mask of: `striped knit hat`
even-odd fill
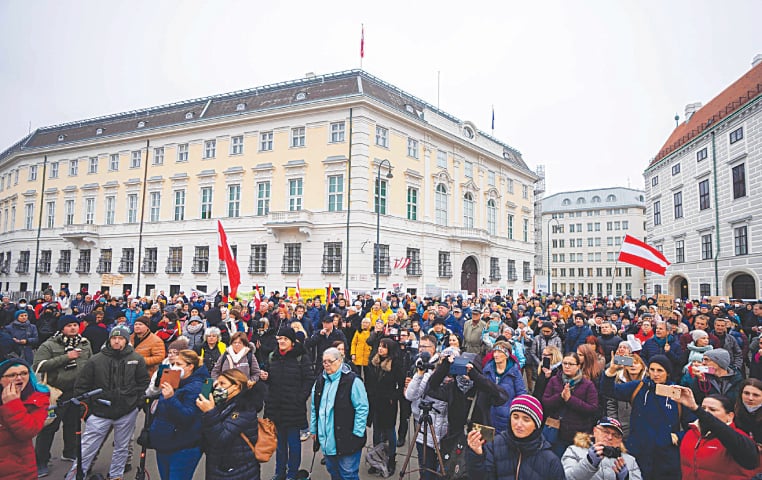
[[[541,403],[534,397],[525,393],[514,398],[510,407],[510,412],[518,411],[527,414],[534,422],[538,429],[541,427],[543,419],[543,412]]]

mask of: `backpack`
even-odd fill
[[[388,467],[389,457],[387,447],[387,442],[382,442],[372,447],[368,448],[365,459],[367,464],[377,469],[385,478],[390,476]]]

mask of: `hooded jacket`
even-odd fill
[[[114,419],[120,418],[137,408],[139,401],[146,389],[150,380],[144,358],[135,352],[132,346],[128,344],[121,350],[113,350],[107,342],[100,352],[93,356],[83,369],[75,384],[75,396],[100,388],[104,391],[96,398],[110,401],[110,405],[105,405],[101,402],[92,401],[88,404],[91,413],[101,418]]]
[[[705,397],[712,394],[719,394],[725,396],[735,403],[740,395],[740,385],[743,380],[741,373],[735,370],[730,366],[727,374],[721,377],[711,374],[704,374],[704,380],[700,380],[698,376],[694,377],[690,386],[695,398],[696,402],[700,405]]]
[[[483,455],[478,455],[468,447],[466,454],[467,468],[471,480],[562,480],[566,479],[563,467],[559,458],[552,452],[550,444],[546,441],[539,430],[526,438],[519,440],[514,438],[508,430],[496,435],[494,441],[483,445]]]
[[[535,365],[542,366],[542,353],[545,348],[549,346],[553,346],[557,347],[563,353],[563,347],[562,342],[558,334],[554,329],[550,337],[546,337],[540,333],[534,337],[530,353]]]
[[[34,354],[33,348],[36,348],[39,340],[36,326],[30,323],[29,320],[23,323],[15,319],[11,324],[6,327],[6,330],[13,338],[21,340],[26,340],[27,344],[15,344],[15,352],[22,358],[30,364],[33,362]]]
[[[614,458],[603,457],[597,468],[588,459],[588,450],[591,445],[591,436],[586,434],[580,433],[575,436],[573,445],[569,446],[562,457],[562,461],[567,480],[616,480],[616,475],[613,468],[616,461]],[[627,453],[623,451],[622,456],[629,472],[629,480],[641,480],[642,476],[639,467],[635,458]]]
[[[154,417],[150,429],[151,446],[159,453],[170,453],[200,446],[201,442],[201,422],[202,412],[197,407],[195,402],[201,392],[204,381],[210,374],[204,365],[194,370],[189,377],[181,379],[179,387],[170,398],[159,397]]]

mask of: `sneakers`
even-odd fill
[[[302,431],[300,435],[300,441],[303,442],[309,439],[311,435],[310,434],[308,430],[306,431]]]
[[[71,456],[63,455],[61,457],[61,460],[69,462],[76,462],[76,458],[75,456]]]
[[[45,477],[49,475],[49,469],[47,465],[37,466],[37,478],[41,478]]]
[[[285,474],[279,475],[275,474],[271,479],[272,480],[286,480],[286,476]]]

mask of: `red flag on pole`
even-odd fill
[[[240,272],[235,258],[228,244],[226,234],[220,221],[218,219],[218,256],[221,261],[225,261],[228,278],[228,281],[230,288],[229,298],[237,298],[237,290],[240,285]]]
[[[362,24],[361,35],[360,51],[361,59],[364,58],[364,24]]]
[[[300,283],[298,278],[297,278],[295,295],[297,300],[299,300],[301,296],[300,291]]]
[[[640,267],[663,276],[670,263],[660,251],[653,247],[629,235],[626,235],[617,260]]]
[[[258,312],[261,304],[261,297],[258,284],[256,284],[255,287],[254,298],[255,306],[255,310]]]

